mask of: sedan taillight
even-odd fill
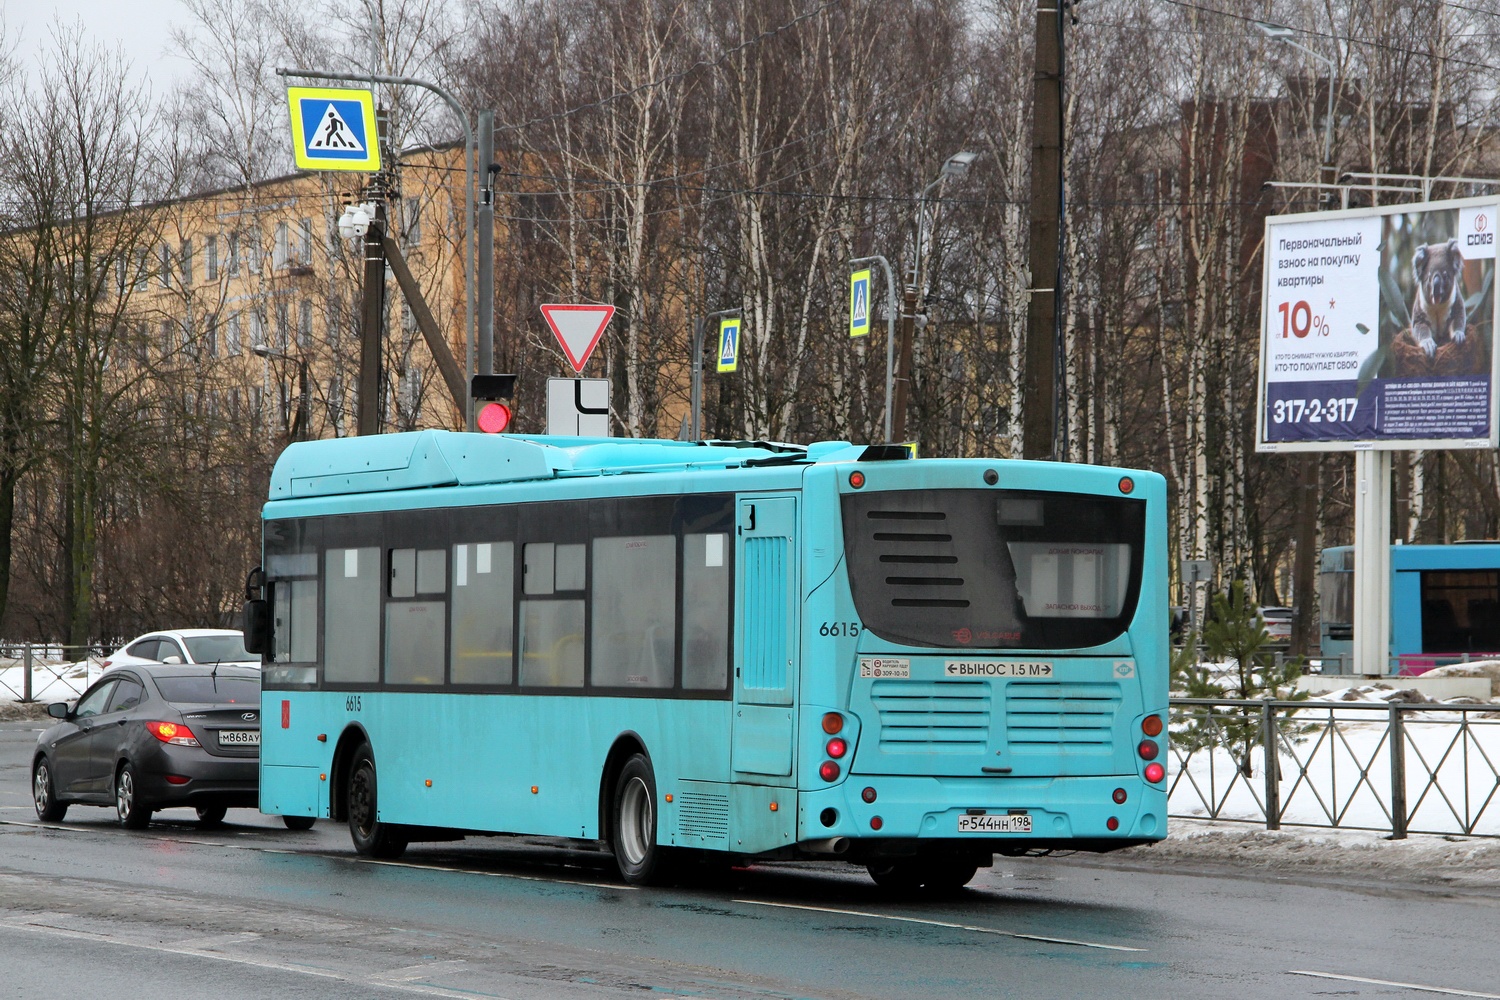
[[[159,740],[168,744],[173,745],[197,747],[201,745],[189,728],[179,723],[160,721],[149,721],[144,724],[150,733]]]

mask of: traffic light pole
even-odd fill
[[[357,435],[364,436],[378,434],[381,390],[382,351],[385,319],[385,259],[383,242],[387,219],[384,185],[379,174],[366,190],[366,197],[375,204],[375,215],[363,237],[363,299],[361,329],[361,350],[357,402]],[[380,146],[386,146],[387,118],[382,114],[377,118]]]
[[[698,318],[696,322],[691,369],[691,407],[690,440],[695,441],[701,440],[702,426],[701,412],[703,369],[703,345],[707,320],[740,314],[741,309],[725,309]]]

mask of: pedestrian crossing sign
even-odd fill
[[[741,328],[741,320],[738,316],[721,319],[718,359],[716,370],[721,373],[737,371],[738,352]]]
[[[851,274],[849,337],[867,336],[870,331],[870,299],[871,269],[862,269]]]
[[[300,169],[375,172],[380,171],[380,156],[373,93],[364,89],[290,87],[288,93],[295,162]]]

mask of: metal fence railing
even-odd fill
[[[1500,837],[1500,706],[1257,700],[1171,699],[1169,813],[1173,817],[1262,822],[1272,831],[1284,826],[1312,826],[1387,831],[1394,840],[1415,832]]]
[[[69,700],[78,697],[103,670],[96,658],[97,647],[79,647],[54,644],[28,644],[0,645],[0,700],[12,700],[21,702]]]

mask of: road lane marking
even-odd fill
[[[376,978],[386,982],[395,982],[406,983],[423,979],[438,972],[453,972],[468,964],[463,960],[444,960],[424,963],[382,973],[375,974]]]
[[[277,971],[335,980],[358,986],[368,986],[415,994],[448,998],[452,1000],[471,1000],[478,995],[498,1000],[507,1000],[497,995],[484,994],[429,985],[387,980],[379,973],[363,976],[348,974],[325,968],[273,961],[192,948],[127,940],[98,933],[54,927],[21,921],[0,921],[0,928],[137,949],[160,953],[220,961],[264,970]]]
[[[1307,970],[1290,970],[1288,974],[1334,980],[1393,987],[1440,994],[1466,997],[1483,998],[1487,1000],[1500,1000],[1500,994],[1473,991],[1355,976]]]
[[[606,883],[503,872],[477,870],[428,864],[329,854],[318,852],[307,852],[274,848],[252,847],[250,849],[265,853],[304,857],[318,857],[344,862],[413,869],[421,871],[466,874],[537,882],[619,890],[638,891],[639,887],[621,883]]]
[[[1019,932],[1007,931],[981,926],[880,913],[736,898],[734,902],[747,904],[850,916],[905,922],[1041,942],[1124,952],[1144,952],[1148,949]]]

